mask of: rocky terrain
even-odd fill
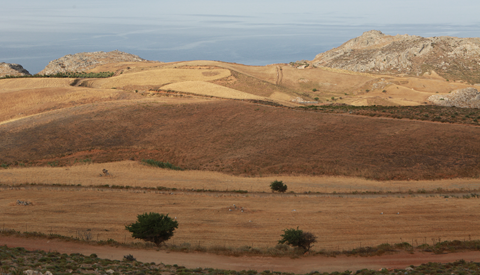
[[[6,63],[2,62],[1,64],[0,62],[0,77],[3,77],[8,75],[11,76],[18,76],[31,75],[29,72],[20,65],[18,64]]]
[[[101,51],[95,52],[89,52],[79,53],[71,55],[67,55],[58,59],[52,61],[41,71],[37,74],[43,75],[72,72],[80,72],[88,70],[100,65],[111,63],[124,62],[133,62],[144,61],[146,60],[139,57],[139,56],[115,50],[116,51],[106,52]]]
[[[480,108],[480,93],[477,89],[473,88],[467,88],[465,89],[456,90],[447,95],[433,95],[428,98],[428,100],[436,105],[452,107],[471,108]]]
[[[434,71],[447,80],[461,80],[470,84],[480,83],[480,47],[480,38],[432,37],[427,38],[411,35],[398,35],[394,36],[386,35],[379,31],[373,30],[364,33],[359,37],[350,40],[339,47],[317,55],[312,62],[313,66],[336,68],[359,72],[383,74],[418,76]]]

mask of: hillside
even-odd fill
[[[134,62],[145,61],[145,60],[135,55],[126,53],[116,50],[109,52],[98,51],[100,52],[79,53],[71,55],[71,54],[52,61],[41,71],[37,74],[42,75],[47,75],[59,73],[74,72],[82,72],[91,69],[95,68],[97,66],[105,64],[123,62]]]
[[[471,84],[480,83],[480,38],[432,37],[426,38],[418,36],[404,35],[398,35],[394,36],[386,35],[379,31],[372,30],[364,33],[360,36],[348,41],[339,47],[317,55],[311,63],[316,67],[323,67],[336,68],[359,72],[378,74],[418,76],[437,74],[445,79],[466,82]]]
[[[20,65],[18,64],[6,63],[2,62],[1,64],[0,62],[0,77],[11,76],[21,76],[30,75],[30,73]]]
[[[185,169],[219,171],[230,174],[255,176],[282,174],[327,175],[342,175],[381,179],[435,179],[457,177],[477,177],[480,171],[478,140],[478,127],[474,126],[373,118],[319,113],[260,105],[244,101],[214,100],[199,102],[177,99],[161,98],[157,100],[125,100],[81,105],[49,112],[0,125],[0,163],[36,165],[54,161],[59,165],[73,164],[76,160],[88,158],[95,162],[107,162],[131,159],[153,159],[170,162]]]

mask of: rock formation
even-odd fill
[[[130,62],[145,61],[145,60],[136,55],[130,54],[116,50],[115,51],[107,52],[100,51],[98,52],[89,52],[79,53],[71,55],[67,55],[58,59],[52,61],[41,71],[37,74],[44,75],[71,72],[80,72],[88,70],[100,65],[111,63],[122,62]]]
[[[471,87],[467,88],[453,91],[449,94],[445,95],[433,95],[428,98],[429,101],[436,105],[453,107],[472,108],[480,108],[480,92],[474,88]]]
[[[312,62],[313,66],[337,68],[360,72],[384,74],[419,76],[432,71],[449,80],[462,80],[472,84],[480,82],[480,38],[433,37],[427,38],[408,35],[398,35],[394,36],[386,35],[379,31],[373,30],[363,33],[361,36],[348,41],[339,47],[323,53],[316,56]]]
[[[0,77],[3,77],[8,75],[13,76],[18,76],[31,75],[28,71],[21,66],[22,65],[16,64],[6,63],[2,62],[1,64],[0,62]]]

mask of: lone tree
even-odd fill
[[[285,244],[290,245],[295,247],[299,247],[303,249],[307,252],[309,251],[312,246],[312,244],[316,242],[316,238],[312,233],[308,232],[304,232],[297,227],[297,229],[285,229],[283,235],[281,235],[282,239],[277,243],[281,244]]]
[[[172,237],[176,228],[178,228],[178,222],[172,219],[166,215],[151,212],[147,213],[141,214],[137,216],[137,222],[133,223],[124,227],[132,233],[132,237],[155,243],[158,246]]]
[[[284,193],[287,189],[287,185],[286,185],[281,181],[274,180],[270,185],[270,189],[271,187],[272,192],[276,191]]]

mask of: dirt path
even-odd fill
[[[349,270],[354,271],[365,268],[377,270],[381,268],[404,268],[410,265],[418,265],[429,262],[451,262],[462,259],[469,261],[480,261],[480,252],[474,251],[437,255],[429,253],[418,253],[414,254],[402,253],[392,255],[369,257],[349,257],[343,256],[334,258],[321,256],[303,257],[298,259],[266,257],[232,257],[201,253],[179,253],[160,251],[119,248],[108,246],[96,246],[56,240],[38,239],[29,239],[0,236],[0,245],[6,245],[10,247],[23,247],[29,250],[57,251],[61,253],[80,253],[86,255],[94,253],[100,257],[115,260],[122,260],[124,255],[132,254],[138,260],[144,262],[152,262],[168,264],[176,264],[190,268],[198,267],[237,270],[248,270],[253,269],[261,272],[266,270],[301,273],[305,273],[313,271],[328,272]]]
[[[283,76],[283,72],[281,67],[280,66],[276,66],[277,75],[276,80],[276,85],[280,85],[282,82]]]

